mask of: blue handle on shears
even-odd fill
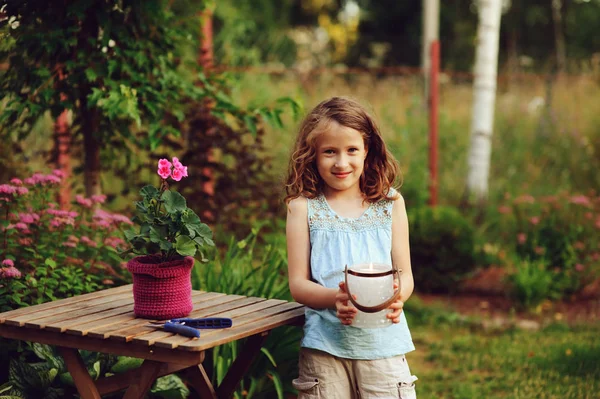
[[[185,325],[191,327],[198,329],[215,329],[228,328],[232,327],[232,318],[212,317],[207,318],[179,318],[170,320],[170,322],[186,324]]]
[[[195,338],[193,337],[200,338],[200,331],[193,327],[189,326],[176,322],[169,321],[163,325],[163,329],[166,331],[178,334],[185,336]]]

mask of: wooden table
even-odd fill
[[[279,300],[211,292],[193,291],[192,296],[195,310],[187,317],[227,317],[233,319],[233,326],[227,329],[211,330],[201,330],[201,338],[190,338],[166,332],[147,326],[148,320],[135,318],[133,311],[132,284],[79,296],[19,309],[0,314],[0,336],[8,338],[42,343],[57,346],[80,394],[83,399],[98,398],[102,395],[127,388],[124,398],[142,398],[148,392],[156,378],[180,371],[184,372],[188,381],[202,398],[230,398],[238,384],[256,356],[270,331],[278,326],[302,324],[304,319],[304,307],[298,303]],[[94,381],[90,376],[79,354],[78,349],[109,353],[145,359],[140,368]],[[206,349],[248,337],[248,339],[219,387],[214,388],[202,364]]]

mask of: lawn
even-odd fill
[[[419,398],[440,398],[451,399],[484,398],[488,399],[501,398],[597,398],[600,387],[600,343],[598,339],[600,324],[569,326],[565,324],[551,324],[538,331],[533,332],[512,328],[504,330],[483,330],[476,321],[465,321],[414,322],[411,331],[417,350],[407,356],[414,374],[419,377],[417,394]]]

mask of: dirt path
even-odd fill
[[[498,317],[505,318],[514,316],[518,319],[534,320],[543,323],[551,321],[564,321],[571,325],[581,323],[600,323],[600,299],[582,299],[570,301],[553,302],[547,301],[530,312],[518,311],[513,303],[507,298],[500,296],[489,296],[469,294],[446,295],[414,294],[426,304],[432,304],[437,303],[461,314],[493,319]]]

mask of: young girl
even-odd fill
[[[353,398],[416,398],[414,382],[417,378],[411,374],[404,354],[415,349],[402,309],[403,303],[411,296],[414,285],[410,261],[407,214],[402,196],[392,187],[398,174],[397,162],[387,150],[377,126],[362,106],[348,98],[333,97],[317,105],[302,122],[289,167],[286,201],[288,205],[286,230],[289,268],[289,285],[293,298],[307,307],[299,364],[299,377],[292,382],[302,398],[348,399]],[[388,317],[394,322],[388,327],[372,329],[354,328],[352,322],[357,311],[349,301],[344,284],[344,266],[366,262],[393,264],[401,270],[401,297],[390,306]]]

